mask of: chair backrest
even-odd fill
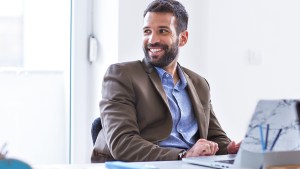
[[[101,121],[100,117],[97,117],[93,122],[92,124],[91,131],[92,138],[93,142],[94,145],[95,143],[95,142],[100,131],[101,131],[102,127]]]

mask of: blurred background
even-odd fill
[[[84,163],[89,163],[92,149],[92,141],[90,131],[92,122],[100,114],[98,105],[101,98],[101,81],[108,66],[112,63],[135,60],[140,60],[144,57],[142,49],[142,35],[143,11],[151,0],[85,0],[0,0],[0,144],[7,142],[9,152],[7,157],[16,157],[27,161],[33,164]],[[180,0],[185,5],[189,15],[189,40],[186,46],[180,49],[180,63],[203,76],[208,80],[211,88],[212,103],[216,114],[224,129],[232,140],[240,141],[243,137],[256,104],[259,99],[266,99],[299,98],[300,82],[297,74],[300,70],[300,13],[299,8],[300,0]],[[97,43],[90,52],[90,36]]]

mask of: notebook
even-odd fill
[[[260,100],[257,104],[247,129],[246,133],[239,150],[236,155],[219,155],[213,156],[191,157],[182,159],[184,162],[216,168],[234,168],[238,167],[247,168],[261,168],[263,161],[263,152],[280,151],[300,151],[300,128],[299,124],[300,112],[300,100]]]

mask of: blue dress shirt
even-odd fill
[[[193,110],[189,96],[186,90],[187,82],[183,73],[181,69],[177,66],[177,72],[180,78],[178,82],[174,85],[173,77],[167,72],[163,68],[155,67],[161,79],[163,87],[168,99],[168,102],[172,117],[173,123],[172,131],[170,135],[167,139],[160,142],[159,145],[162,147],[173,147],[187,149],[191,148],[195,144],[196,140],[196,134],[198,130],[197,120],[195,119]]]

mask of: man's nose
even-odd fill
[[[160,42],[159,36],[157,34],[153,33],[149,36],[148,44],[149,43],[154,44],[158,42]]]

